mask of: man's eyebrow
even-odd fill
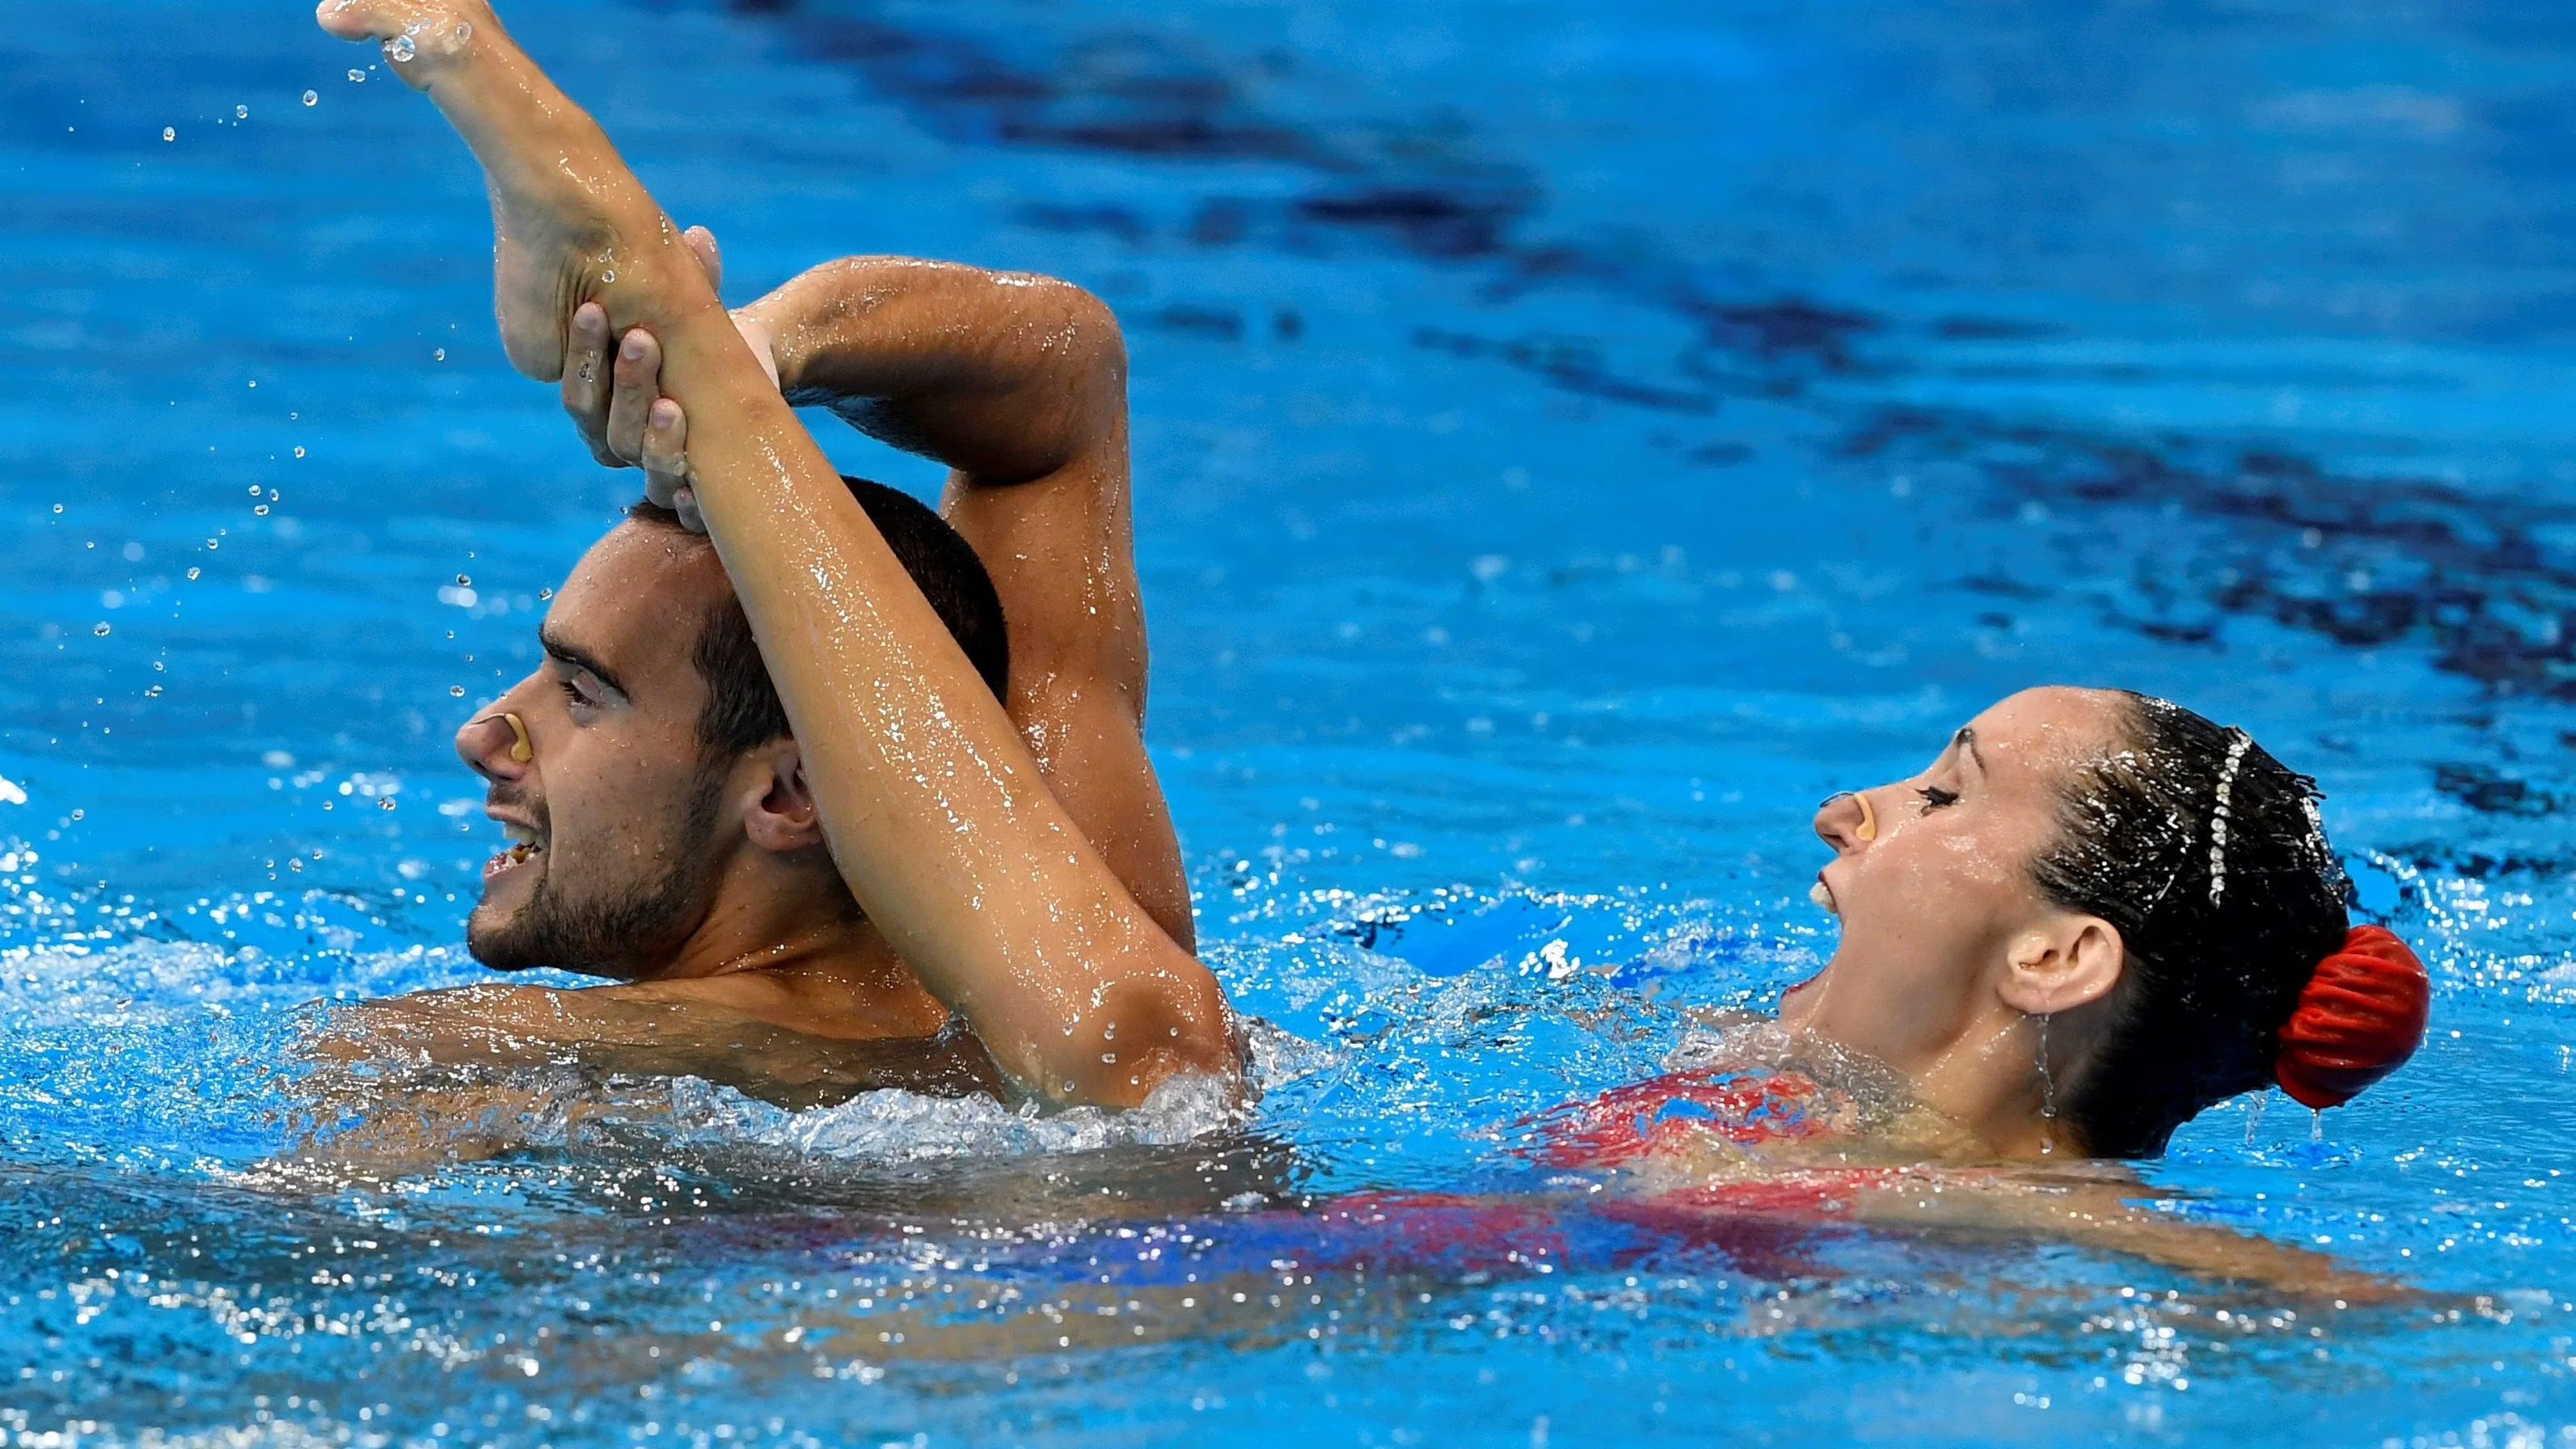
[[[550,626],[539,628],[540,643],[547,655],[563,663],[590,673],[611,690],[624,697],[628,694],[621,681],[593,654],[556,633]]]
[[[1962,726],[1954,736],[1954,745],[1963,746],[1976,764],[1981,773],[1986,772],[1986,766],[1978,749],[1972,727]]]

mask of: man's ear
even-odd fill
[[[2106,997],[2119,983],[2125,969],[2125,944],[2117,929],[2097,916],[2065,914],[2014,938],[1998,990],[2005,1004],[2028,1015],[2045,1015],[2068,1011]]]
[[[824,837],[816,804],[806,782],[799,748],[792,739],[778,741],[751,752],[744,763],[752,768],[749,787],[760,792],[748,800],[742,817],[746,835],[754,846],[782,855],[822,845]]]

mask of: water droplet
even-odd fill
[[[191,581],[195,581],[200,577],[201,571],[200,567],[192,566],[186,572],[186,578]]]
[[[95,636],[105,637],[111,633],[111,625],[103,621],[94,625],[93,632]]]
[[[433,356],[435,361],[443,362],[446,357],[444,347],[435,349]]]
[[[472,582],[469,576],[460,572],[456,577],[456,584],[460,587],[470,587]]]
[[[390,811],[396,808],[396,801],[390,797],[379,798],[379,809]]]
[[[462,697],[466,691],[462,685],[451,685],[449,692],[452,697]],[[105,632],[106,626],[103,624],[99,626],[101,632]]]
[[[452,42],[460,46],[470,39],[472,34],[472,27],[470,23],[460,20],[455,25],[451,33]]]
[[[603,272],[602,281],[605,283],[613,283],[616,279],[616,273],[612,268]]]
[[[270,506],[264,502],[255,506],[254,513],[257,516],[266,516],[270,511]]]
[[[237,104],[235,108],[235,115],[237,119],[246,119],[249,114],[249,110],[246,104]]]
[[[162,139],[166,142],[170,142],[175,140],[175,127],[165,126],[162,135]]]
[[[297,458],[302,458],[306,456],[306,449],[300,445],[293,448],[293,456]]]
[[[307,89],[302,93],[302,103],[308,107],[318,104],[318,94],[315,90]]]
[[[57,503],[51,506],[53,513],[60,514],[64,512],[64,504]]]
[[[255,498],[259,496],[262,490],[260,485],[253,484],[249,487],[248,491],[249,495]]]
[[[363,83],[366,78],[365,71],[353,68],[346,72],[347,79],[353,83]]]
[[[388,57],[396,63],[406,63],[412,60],[416,53],[415,43],[408,33],[394,37],[386,42],[384,49]]]
[[[205,546],[209,551],[216,550],[219,546],[219,540],[216,538],[210,538],[206,540]]]
[[[146,698],[157,698],[163,693],[163,686],[157,684],[147,687],[144,693]]]
[[[549,587],[543,587],[538,592],[537,597],[541,600],[549,600],[554,596],[554,591]]]

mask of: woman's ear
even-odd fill
[[[760,793],[748,803],[743,819],[746,836],[759,848],[784,855],[824,844],[819,814],[802,769],[801,752],[793,740],[782,740],[752,753],[748,760],[758,771],[751,784]]]
[[[2024,932],[2013,940],[1998,991],[2005,1004],[2028,1015],[2047,1015],[2070,1010],[2106,997],[2118,985],[2125,968],[2125,945],[2117,929],[2097,916],[2059,915],[2045,925]]]

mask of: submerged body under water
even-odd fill
[[[480,180],[427,106],[293,11],[138,4],[17,16],[0,68],[0,253],[9,265],[0,700],[0,1430],[17,1442],[681,1443],[1606,1442],[1842,1436],[1940,1443],[2325,1435],[2368,1443],[2576,1443],[2571,833],[2576,506],[2565,166],[2576,22],[2538,3],[2447,16],[2396,5],[1691,7],[1244,5],[1181,17],[1136,4],[509,5],[506,19],[681,215],[723,236],[737,298],[841,252],[910,252],[1066,274],[1118,307],[1134,351],[1139,551],[1157,655],[1150,735],[1193,868],[1205,954],[1261,1032],[1262,1103],[1242,1121],[1182,1092],[1126,1119],[884,1095],[793,1113],[691,1080],[606,1079],[563,1066],[451,1081],[325,1079],[294,1050],[316,1004],[477,979],[457,940],[491,831],[445,740],[467,707],[527,667],[548,588],[629,496],[493,346]],[[1830,949],[1805,818],[1827,790],[1908,773],[1993,697],[2057,679],[2172,695],[2313,772],[2364,909],[2413,940],[2435,973],[2434,1034],[2408,1070],[2324,1119],[2262,1096],[2213,1109],[2139,1173],[2151,1212],[2309,1248],[2438,1296],[2342,1309],[2031,1235],[1838,1227],[1794,1211],[1650,1212],[1598,1169],[1550,1156],[1568,1104],[1695,1062],[1710,1013],[1766,1008]],[[435,1088],[488,1112],[422,1128],[471,1160],[295,1163],[370,1098]],[[815,418],[845,467],[923,490],[930,472]]]

